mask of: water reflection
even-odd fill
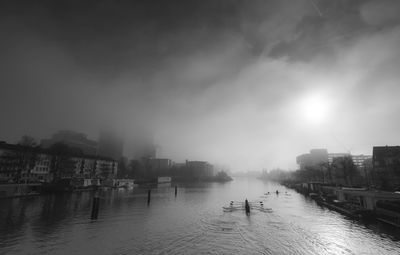
[[[152,190],[151,204],[147,207],[147,189],[121,190],[104,190],[100,195],[100,208],[98,220],[90,220],[92,197],[90,192],[51,195],[38,197],[0,200],[0,250],[10,254],[74,254],[160,254],[232,254],[398,254],[400,250],[398,231],[388,226],[377,224],[366,224],[348,219],[337,213],[316,205],[314,201],[274,183],[265,183],[255,179],[242,178],[226,184],[215,183],[179,184],[177,198],[174,194],[174,186],[169,185]],[[244,201],[247,197],[249,201],[263,201],[265,207],[273,208],[272,213],[254,209],[249,217],[242,211],[223,212],[222,207],[229,205],[230,201]],[[277,189],[281,191],[278,195],[273,192]]]

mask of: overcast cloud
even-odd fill
[[[275,167],[296,168],[295,157],[313,148],[322,147],[332,152],[346,152],[371,154],[373,145],[400,145],[400,120],[398,116],[400,101],[399,73],[400,59],[400,2],[395,0],[348,1],[296,0],[230,1],[226,0],[192,1],[77,1],[2,1],[0,15],[0,69],[0,139],[14,142],[22,135],[29,134],[38,139],[50,136],[57,129],[70,129],[84,132],[94,139],[102,126],[111,126],[123,133],[128,141],[138,133],[139,126],[154,131],[155,141],[162,148],[161,155],[175,160],[196,159],[231,165],[232,170],[256,170]],[[312,96],[323,98],[327,116],[320,122],[309,121],[302,108],[303,101]]]

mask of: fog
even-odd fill
[[[0,140],[15,142],[26,133],[39,140],[60,129],[69,129],[84,132],[96,140],[100,128],[109,127],[124,135],[126,145],[145,130],[153,136],[156,144],[161,148],[160,155],[178,161],[198,159],[231,166],[232,171],[279,167],[295,169],[295,157],[314,148],[326,148],[331,152],[345,152],[371,154],[373,145],[400,145],[398,109],[399,111],[400,21],[400,2],[395,0],[357,1],[288,0],[238,1],[219,0],[199,1],[56,1],[3,1],[0,5],[0,117]]]

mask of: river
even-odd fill
[[[0,200],[0,254],[186,254],[400,254],[399,232],[391,227],[381,224],[367,224],[351,220],[336,212],[320,207],[313,201],[294,191],[277,184],[250,178],[236,178],[233,182],[225,183],[179,184],[177,198],[172,187],[153,189],[150,205],[147,205],[147,191],[142,189],[101,191],[100,200],[100,208],[97,220],[90,220],[92,197],[90,192],[41,196]],[[222,206],[229,206],[230,201],[242,202],[247,198],[253,205],[262,200],[265,208],[272,208],[272,211],[253,209],[248,217],[242,209],[224,213]],[[271,193],[279,189],[279,195]],[[263,194],[271,191],[270,195]]]

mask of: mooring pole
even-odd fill
[[[93,199],[92,210],[91,215],[91,219],[96,219],[98,218],[99,206],[99,197],[95,196]]]
[[[92,210],[91,215],[91,219],[93,220],[98,218],[99,206],[99,195],[97,186],[95,186],[95,188],[93,196]]]
[[[151,189],[149,189],[148,192],[148,197],[147,204],[149,205],[150,204],[151,196]]]
[[[250,213],[250,208],[247,198],[245,201],[245,211],[248,216]]]
[[[177,186],[175,186],[175,198],[177,195]]]

